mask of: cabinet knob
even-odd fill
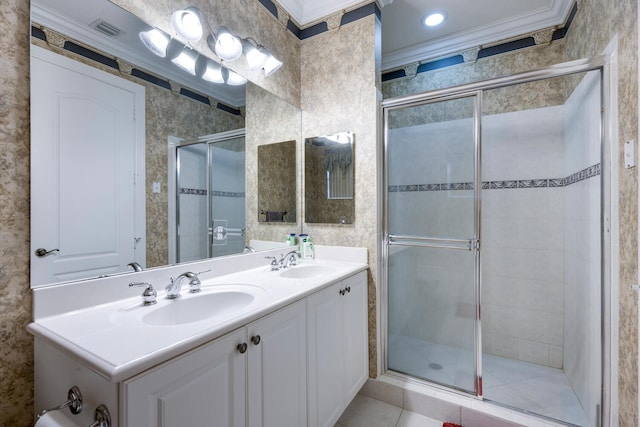
[[[261,337],[258,335],[256,335],[251,337],[251,341],[254,345],[258,345],[261,341]]]
[[[350,293],[351,289],[349,285],[346,289],[346,291]]]
[[[340,289],[339,291],[340,295],[344,295],[345,293],[345,289]]]
[[[242,343],[237,345],[237,349],[239,353],[244,354],[247,350],[247,345],[246,343]]]

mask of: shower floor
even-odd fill
[[[483,389],[484,399],[579,426],[590,426],[588,419],[569,382],[562,370],[497,356],[484,353],[483,358]],[[475,362],[472,348],[462,349],[457,347],[424,341],[409,337],[389,334],[388,366],[391,370],[445,385],[451,385],[458,388],[468,390],[472,388]]]

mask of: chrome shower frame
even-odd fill
[[[612,162],[616,160],[617,150],[613,140],[615,123],[613,119],[616,109],[612,101],[613,82],[618,76],[612,76],[612,65],[615,73],[615,58],[613,53],[569,62],[529,71],[452,87],[386,99],[381,102],[383,133],[381,152],[382,186],[379,193],[382,201],[382,232],[378,254],[380,279],[379,316],[380,331],[378,335],[382,374],[412,384],[446,391],[475,400],[483,400],[482,387],[482,374],[481,297],[482,285],[480,264],[481,196],[482,188],[481,165],[481,128],[482,92],[489,90],[592,71],[600,71],[602,113],[600,122],[601,172],[600,178],[601,192],[601,329],[602,333],[601,342],[601,384],[602,388],[600,418],[599,425],[607,426],[611,424],[612,347],[611,330],[612,283],[618,280],[614,278],[611,260],[612,248],[612,193]],[[415,246],[430,247],[434,242],[439,248],[446,244],[451,249],[475,250],[475,287],[476,308],[475,331],[475,357],[476,365],[475,392],[471,393],[388,370],[388,345],[389,247],[392,243]],[[388,159],[389,113],[395,110],[464,97],[476,97],[474,117],[475,140],[474,145],[475,166],[474,207],[475,235],[473,239],[461,241],[429,242],[435,239],[409,239],[404,236],[393,236],[389,235],[388,212],[389,207],[388,196],[389,181]],[[615,219],[613,227],[618,223]]]

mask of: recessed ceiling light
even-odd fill
[[[445,21],[447,17],[446,12],[442,11],[433,11],[424,16],[423,21],[423,25],[429,27],[433,27],[439,25]]]

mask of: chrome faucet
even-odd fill
[[[271,266],[271,271],[277,271],[288,268],[288,267],[297,265],[297,259],[300,254],[298,250],[293,250],[285,255],[281,255],[280,261],[274,256],[266,256],[265,259],[271,259],[270,268]]]
[[[189,293],[196,293],[201,291],[201,283],[198,277],[199,274],[210,271],[210,269],[198,273],[188,272],[183,273],[179,275],[176,279],[170,278],[170,284],[166,288],[166,299],[176,299],[181,297],[181,291],[182,283],[185,278],[189,280]]]
[[[279,265],[281,269],[285,269],[289,267],[297,265],[297,260],[300,255],[300,251],[294,250],[283,256],[279,262]]]
[[[137,262],[132,262],[126,265],[130,267],[136,272],[144,271],[141,265]]]

